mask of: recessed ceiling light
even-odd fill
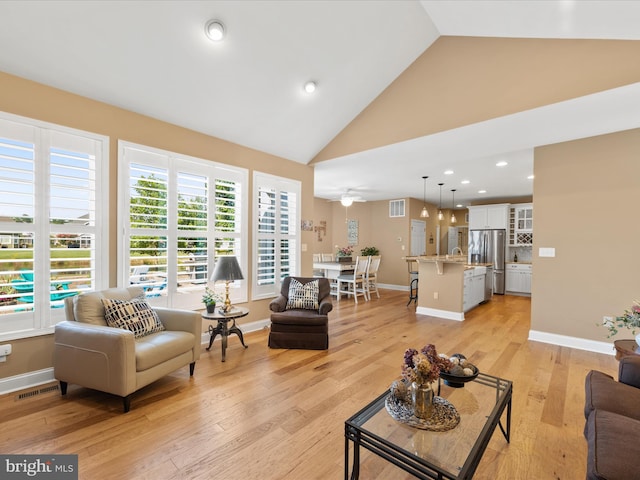
[[[205,28],[205,33],[209,39],[215,42],[219,42],[224,38],[225,34],[225,29],[224,25],[221,21],[213,19],[215,20],[210,20],[206,23]]]
[[[314,81],[309,81],[304,84],[304,88],[305,92],[310,93],[308,94],[315,92],[317,85]]]
[[[458,204],[457,203],[456,208],[462,208],[463,206],[463,204]]]
[[[485,190],[479,190],[478,193],[481,194],[487,193],[487,191]]]
[[[496,163],[496,166],[501,167],[507,166],[508,164],[509,163],[505,161],[501,161]]]
[[[468,184],[471,182],[468,180],[463,180],[462,179],[461,184]]]
[[[455,172],[452,170],[447,170],[443,173],[446,175],[451,175]]]
[[[527,178],[531,180],[534,179],[534,175],[529,175]]]

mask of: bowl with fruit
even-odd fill
[[[464,387],[464,383],[468,382],[476,378],[479,372],[478,368],[466,359],[466,357],[462,354],[457,353],[448,358],[450,365],[447,371],[441,369],[439,375],[443,380],[446,385],[455,388],[459,388]]]

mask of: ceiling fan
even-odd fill
[[[341,195],[340,201],[343,206],[347,207],[351,206],[354,202],[367,202],[361,196],[355,195],[351,189],[347,189],[345,193]]]

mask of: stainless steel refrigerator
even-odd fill
[[[469,234],[468,263],[489,263],[493,264],[493,294],[504,294],[505,290],[505,268],[506,230],[502,229],[491,229],[487,230],[470,230]]]

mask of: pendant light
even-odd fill
[[[455,224],[457,221],[454,211],[455,205],[455,193],[456,189],[452,189],[452,210],[450,222],[451,224]]]
[[[421,218],[427,218],[429,217],[429,213],[426,204],[426,180],[429,176],[423,176],[424,185],[423,196],[423,207],[421,212],[420,215]]]
[[[444,216],[442,211],[441,208],[442,187],[445,184],[443,183],[439,183],[440,191],[439,209],[438,214],[438,220],[443,220]]]

